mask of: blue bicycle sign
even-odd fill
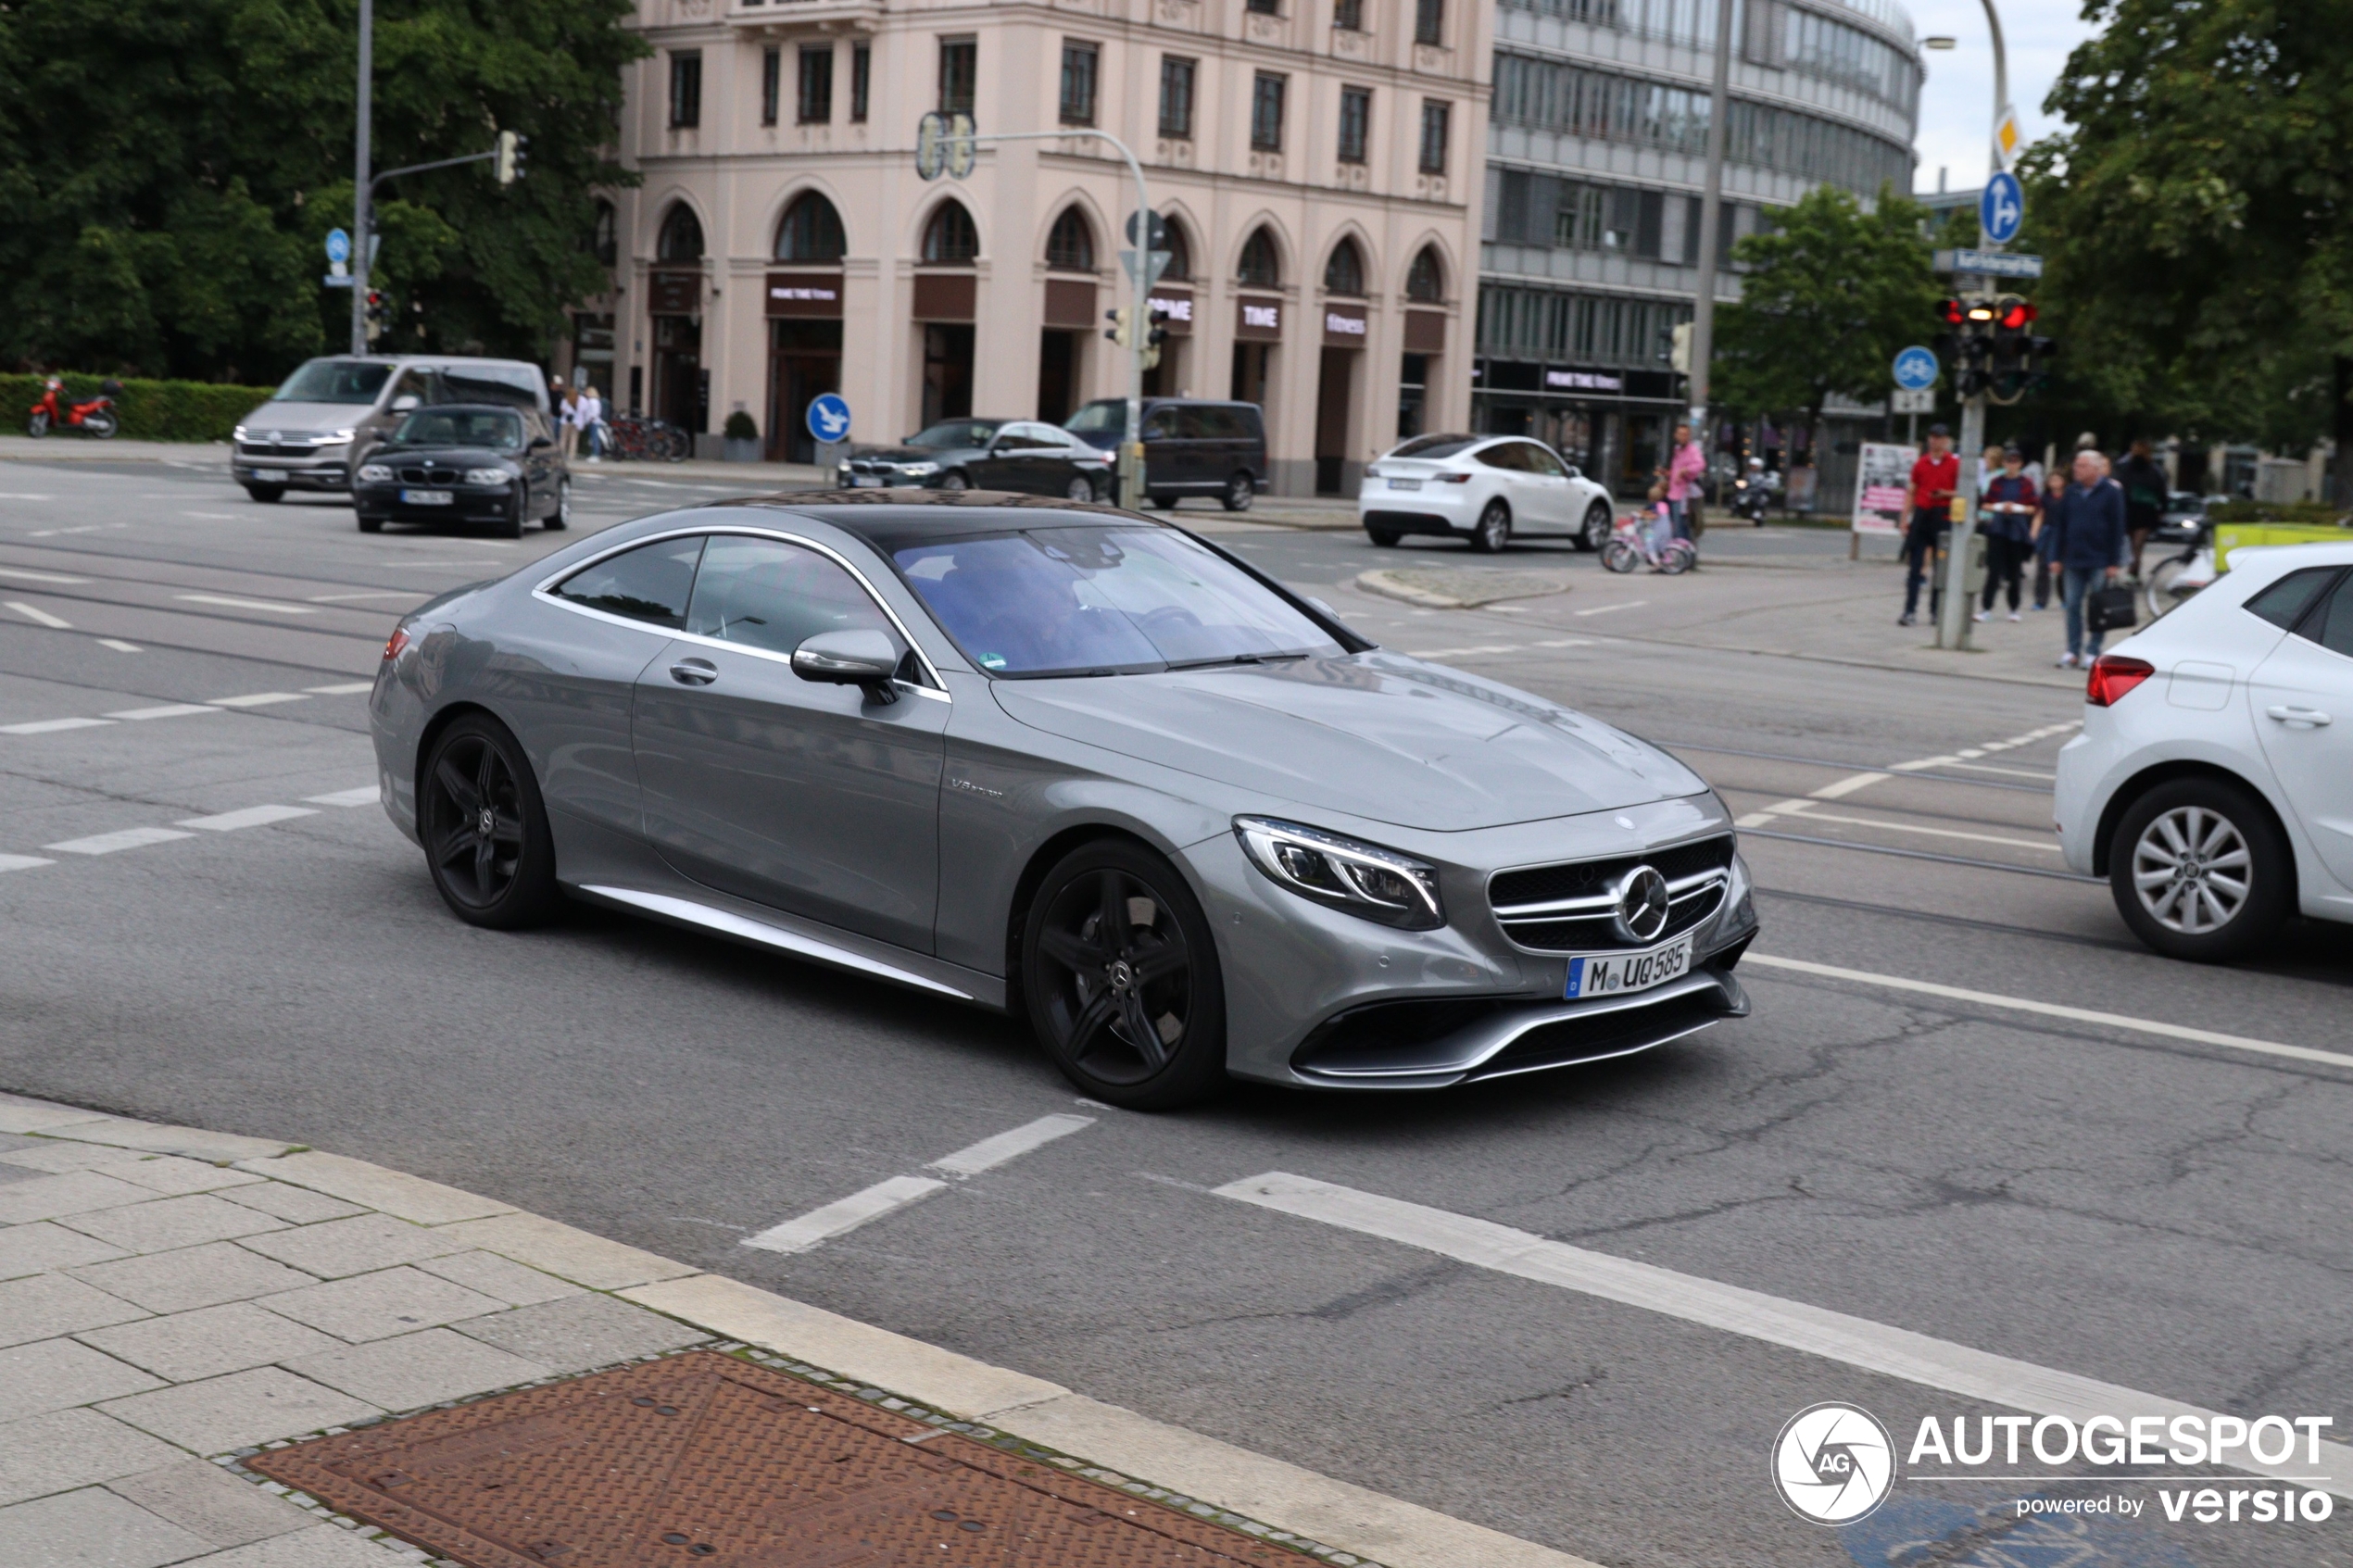
[[[1940,372],[1939,362],[1933,353],[1926,347],[1913,345],[1901,350],[1893,360],[1893,374],[1896,386],[1906,391],[1920,391],[1934,386]]]

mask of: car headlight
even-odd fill
[[[462,477],[465,483],[470,485],[490,487],[503,487],[510,483],[512,477],[508,471],[500,469],[484,468],[465,470]]]
[[[319,438],[321,445],[348,444],[356,435],[356,428],[346,428],[335,432],[329,435]]]
[[[1235,818],[1234,832],[1252,863],[1274,882],[1299,896],[1385,924],[1411,930],[1435,929],[1445,923],[1435,867],[1399,852],[1289,822],[1253,817]]]
[[[391,481],[394,476],[392,470],[384,465],[371,463],[362,465],[358,470],[357,476],[360,481],[368,483],[384,483]]]
[[[247,427],[242,424],[237,424],[233,431],[233,440],[241,443],[248,441],[249,437]]]
[[[905,475],[912,477],[922,477],[938,472],[940,465],[935,461],[924,461],[902,465],[900,470]]]

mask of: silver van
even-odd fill
[[[427,404],[498,402],[535,408],[545,416],[553,413],[546,380],[538,365],[521,360],[452,356],[332,356],[310,359],[290,375],[271,399],[245,418],[233,431],[233,476],[257,502],[278,502],[289,489],[347,492],[351,470],[409,410]]]

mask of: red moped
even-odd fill
[[[116,434],[120,425],[113,400],[122,392],[119,382],[109,380],[102,383],[102,389],[95,396],[85,398],[70,396],[64,392],[60,377],[47,378],[43,398],[31,407],[28,422],[28,433],[34,437],[44,436],[53,429],[80,430],[98,439],[109,439]]]

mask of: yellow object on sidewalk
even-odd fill
[[[2228,571],[2230,553],[2236,548],[2267,546],[2353,541],[2353,529],[2336,525],[2281,524],[2219,524],[2214,531],[2214,547],[2217,571]]]

